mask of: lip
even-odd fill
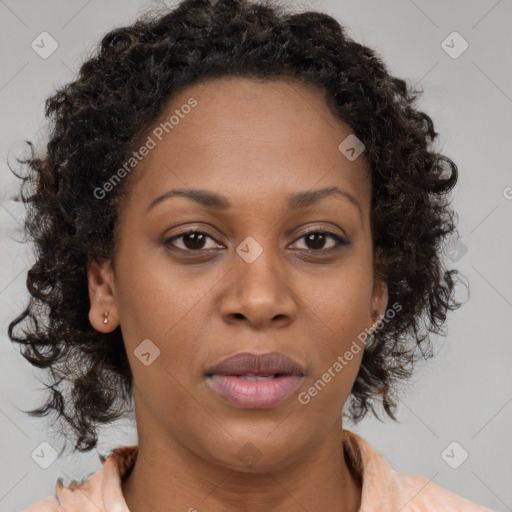
[[[286,375],[296,375],[303,376],[305,372],[303,367],[291,358],[280,352],[272,352],[261,354],[256,354],[248,352],[242,352],[229,357],[223,360],[218,364],[204,372],[207,376],[218,375],[232,376],[251,375],[267,375],[271,374]]]
[[[207,383],[215,392],[219,394],[230,404],[236,407],[246,409],[258,409],[275,407],[287,398],[301,383],[305,373],[302,366],[284,354],[277,352],[273,352],[259,355],[245,352],[227,358],[205,372]],[[274,377],[263,378],[259,380],[244,380],[241,376],[252,377],[263,376],[266,375],[274,375]]]

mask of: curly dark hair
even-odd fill
[[[88,322],[89,302],[86,265],[113,256],[120,201],[136,170],[100,201],[93,192],[128,158],[176,92],[200,81],[228,76],[268,79],[290,78],[322,88],[332,114],[347,124],[365,146],[364,157],[370,166],[372,187],[371,221],[376,271],[388,284],[389,304],[400,304],[400,313],[377,330],[365,349],[361,367],[351,391],[348,415],[357,424],[370,410],[380,419],[374,407],[380,402],[388,416],[395,420],[399,384],[410,378],[417,359],[433,357],[431,334],[445,334],[446,313],[460,306],[454,297],[457,271],[445,268],[442,249],[445,238],[456,233],[456,214],[451,210],[448,195],[457,181],[457,167],[452,160],[432,149],[436,133],[431,118],[414,105],[421,92],[390,74],[378,52],[353,41],[334,18],[319,12],[293,12],[273,1],[254,2],[247,0],[183,0],[176,8],[146,12],[130,26],[114,29],[105,35],[97,51],[82,64],[77,79],[65,85],[46,101],[46,114],[52,129],[44,154],[37,154],[30,141],[31,156],[17,161],[28,169],[22,175],[21,198],[27,205],[26,231],[36,246],[36,261],[26,276],[30,298],[26,309],[9,324],[9,338],[23,346],[22,354],[32,365],[50,371],[52,381],[44,384],[50,393],[44,405],[27,413],[43,417],[54,410],[64,427],[71,427],[76,438],[75,450],[89,451],[97,445],[99,427],[123,416],[132,405],[133,380],[119,326],[109,334],[98,333]],[[22,333],[13,334],[18,323]]]

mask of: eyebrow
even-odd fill
[[[209,191],[197,189],[172,189],[153,200],[146,210],[146,213],[160,203],[166,200],[176,196],[188,198],[205,207],[216,210],[224,210],[229,209],[232,205],[228,198],[219,194]],[[316,203],[322,199],[337,194],[347,199],[358,208],[361,217],[362,213],[361,205],[353,195],[334,186],[321,189],[307,191],[291,194],[287,196],[288,206],[290,210],[295,210],[308,207]]]

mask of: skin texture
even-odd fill
[[[136,168],[120,211],[114,260],[89,264],[90,322],[97,331],[108,332],[120,325],[134,378],[134,396],[140,452],[133,471],[122,489],[131,512],[192,509],[216,512],[234,510],[269,511],[322,510],[357,511],[362,489],[346,465],[340,443],[341,413],[361,364],[362,350],[307,406],[300,403],[296,396],[311,387],[364,330],[371,327],[384,312],[388,300],[386,285],[375,277],[370,220],[371,183],[364,155],[350,162],[337,148],[352,130],[332,115],[320,90],[291,80],[266,81],[229,77],[192,85],[172,99],[163,118],[167,118],[192,96],[198,105],[156,145]],[[226,357],[242,351],[261,353],[279,350],[299,362],[307,370],[299,389],[276,407],[268,409],[238,409],[226,403],[205,382],[204,371]],[[228,197],[232,207],[218,212],[183,197],[172,197],[147,210],[154,199],[173,188],[208,190]],[[359,207],[342,195],[332,194],[305,208],[289,211],[288,194],[335,186],[353,196]],[[150,339],[160,350],[160,355],[150,366],[143,365],[133,352],[144,339]],[[248,237],[253,237],[264,251],[249,264],[235,250]],[[315,243],[303,236],[309,231],[330,231],[351,243],[340,247],[332,237]],[[255,446],[261,458],[250,467],[237,456],[247,442]],[[203,243],[186,237],[165,243],[165,239],[183,232],[184,228],[194,228],[209,235]],[[110,313],[104,325],[104,312]]]

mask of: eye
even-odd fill
[[[341,246],[350,245],[349,241],[334,233],[329,231],[313,230],[315,231],[310,231],[298,239],[298,241],[303,240],[307,246],[304,250],[311,252],[330,252],[335,250]],[[325,248],[325,244],[330,238],[332,242],[329,247]]]
[[[210,250],[219,247],[215,243],[208,248],[206,244],[208,239],[215,242],[215,239],[207,233],[193,228],[188,231],[175,235],[164,240],[164,245],[173,247],[186,252],[199,252],[203,250]],[[319,230],[315,230],[302,235],[297,241],[304,240],[307,246],[303,250],[311,252],[321,253],[330,252],[342,246],[350,245],[350,242],[333,232]],[[330,238],[331,242],[330,247],[325,248],[325,244]]]
[[[206,239],[215,240],[208,234],[196,229],[192,229],[171,237],[164,240],[164,245],[171,245],[174,247],[184,251],[193,252],[200,251],[204,249],[214,249],[216,246],[205,248]],[[182,246],[180,247],[173,242],[180,240]]]

